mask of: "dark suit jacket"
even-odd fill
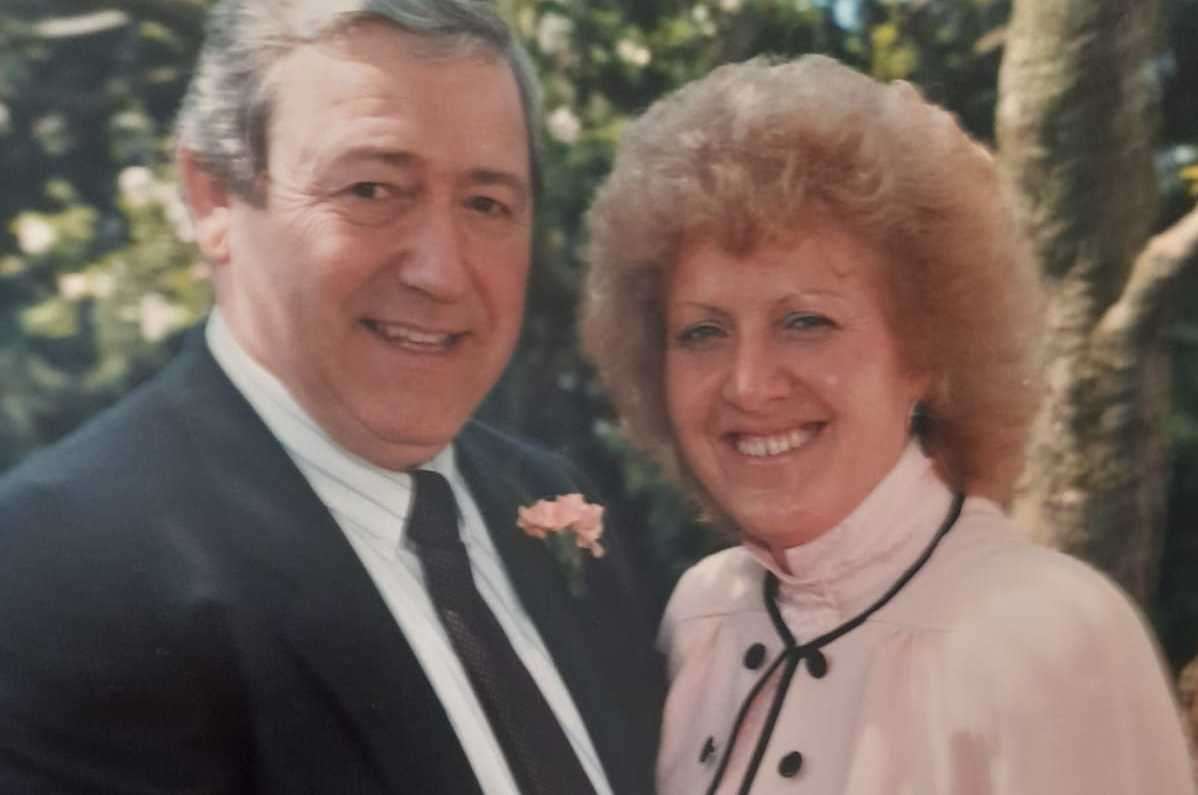
[[[355,553],[294,464],[218,367],[198,335],[170,368],[109,412],[0,480],[0,793],[478,793],[478,783],[422,669]],[[528,614],[536,623],[590,731],[617,794],[650,792],[662,676],[642,604],[634,598],[618,537],[608,529],[609,556],[587,563],[584,595],[571,596],[560,568],[543,542],[526,537],[514,524],[518,504],[580,488],[565,461],[473,423],[459,435],[457,457]]]

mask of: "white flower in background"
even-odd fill
[[[557,53],[567,48],[574,28],[573,22],[569,18],[553,13],[546,13],[541,19],[538,25],[536,38],[538,46],[543,53],[550,54]]]
[[[177,238],[183,242],[193,242],[195,237],[194,232],[193,220],[190,211],[179,192],[164,185],[158,199],[164,204],[166,218],[171,225]]]
[[[534,36],[537,22],[536,13],[535,9],[529,6],[525,6],[519,10],[516,19],[517,27],[523,38],[530,38]]]
[[[8,107],[4,104],[0,102],[0,135],[5,135],[11,131],[11,113]]]
[[[649,49],[643,45],[637,43],[628,39],[623,39],[617,44],[616,51],[617,56],[623,61],[628,64],[639,67],[644,67],[651,61],[651,53]]]
[[[695,5],[692,10],[692,17],[699,29],[701,33],[707,36],[711,36],[715,34],[716,28],[711,18],[711,13],[709,8],[705,5]]]
[[[191,243],[194,239],[194,231],[190,212],[176,186],[171,182],[158,179],[151,169],[142,166],[131,166],[122,170],[117,179],[118,188],[121,195],[131,208],[140,208],[155,204],[161,207],[178,240]]]
[[[92,295],[99,299],[105,299],[109,297],[114,293],[116,285],[116,281],[111,273],[105,271],[101,271],[92,274],[90,278],[90,284]]]
[[[41,117],[34,122],[32,130],[37,141],[44,152],[53,156],[63,155],[70,147],[72,139],[70,127],[62,114],[52,113]]]
[[[143,207],[155,200],[157,184],[152,172],[144,166],[130,166],[121,171],[117,179],[118,188],[120,193],[132,207],[137,208]]]
[[[578,139],[581,132],[581,122],[573,111],[567,105],[556,108],[548,117],[546,123],[548,131],[553,138],[567,145],[574,144]]]
[[[58,241],[58,233],[52,225],[42,217],[28,213],[22,213],[14,222],[14,230],[20,250],[28,256],[39,256],[49,251]]]
[[[719,6],[724,12],[733,13],[739,10],[742,5],[742,0],[719,0]]]
[[[152,344],[161,341],[173,330],[181,325],[185,319],[185,314],[182,308],[169,302],[165,297],[158,293],[148,293],[142,297],[139,308],[140,322],[140,332],[143,340]]]
[[[70,301],[78,301],[89,297],[94,294],[94,289],[90,275],[85,272],[61,274],[57,280],[58,291],[62,297]]]

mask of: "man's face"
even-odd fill
[[[532,200],[527,135],[517,85],[508,65],[496,57],[429,59],[412,55],[414,39],[379,23],[355,26],[332,41],[302,48],[288,55],[271,73],[274,103],[262,207],[234,198],[230,204],[228,259],[218,285],[222,309],[237,339],[285,384],[304,407],[342,447],[378,465],[399,470],[422,463],[448,444],[501,374],[519,335],[530,255]]]

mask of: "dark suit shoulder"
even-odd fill
[[[568,461],[562,454],[551,451],[540,443],[526,437],[522,437],[479,420],[472,420],[463,428],[461,436],[465,441],[484,447],[491,455],[508,455],[523,459],[528,459],[546,466],[570,465]]]
[[[594,485],[578,464],[560,452],[553,451],[533,440],[519,436],[473,419],[462,431],[458,440],[459,447],[473,460],[494,462],[501,471],[495,473],[512,488],[522,492],[521,499],[526,502],[544,497],[573,492],[581,493],[593,501],[599,498]]]
[[[196,550],[179,530],[186,527],[193,502],[186,497],[196,479],[181,422],[162,383],[172,377],[169,369],[59,442],[36,453],[0,478],[0,605],[17,603],[38,609],[11,612],[0,607],[9,622],[85,619],[90,614],[99,622],[120,616],[128,627],[164,603],[159,597],[176,591]]]
[[[248,746],[236,716],[242,714],[227,629],[203,560],[183,528],[187,505],[182,499],[189,476],[174,412],[162,387],[162,374],[55,445],[36,453],[0,479],[0,791],[12,792],[179,791],[198,784],[211,793],[237,790],[238,765],[212,766],[213,758],[237,758]],[[78,751],[90,748],[88,762]]]
[[[78,502],[84,502],[84,510],[95,516],[85,501],[110,502],[116,498],[133,496],[131,490],[144,496],[146,483],[139,479],[150,474],[162,475],[162,467],[180,463],[176,449],[179,428],[162,385],[174,376],[169,368],[56,443],[33,453],[0,478],[0,529],[12,523],[12,510],[54,503],[58,514]]]

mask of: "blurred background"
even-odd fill
[[[624,522],[644,529],[637,537],[660,573],[659,598],[685,566],[723,543],[696,523],[689,509],[622,440],[593,373],[577,354],[575,326],[585,207],[606,170],[623,124],[662,93],[721,64],[761,53],[827,52],[880,78],[905,78],[956,113],[967,130],[996,147],[1037,221],[1035,241],[1058,308],[1085,285],[1088,323],[1054,330],[1053,394],[1033,452],[1020,515],[1053,528],[1038,536],[1105,569],[1140,600],[1177,675],[1198,652],[1198,391],[1198,287],[1192,230],[1178,227],[1198,193],[1198,0],[686,0],[500,0],[540,66],[545,87],[547,163],[528,316],[521,351],[482,411],[488,418],[540,439],[588,465]],[[0,471],[60,437],[119,398],[162,366],[210,305],[209,272],[197,255],[173,179],[171,125],[202,35],[206,0],[5,0],[0,10]],[[1110,308],[1121,303],[1150,311],[1111,363],[1110,346],[1086,354]],[[1173,260],[1150,269],[1144,251]],[[1167,229],[1173,248],[1148,242]]]

